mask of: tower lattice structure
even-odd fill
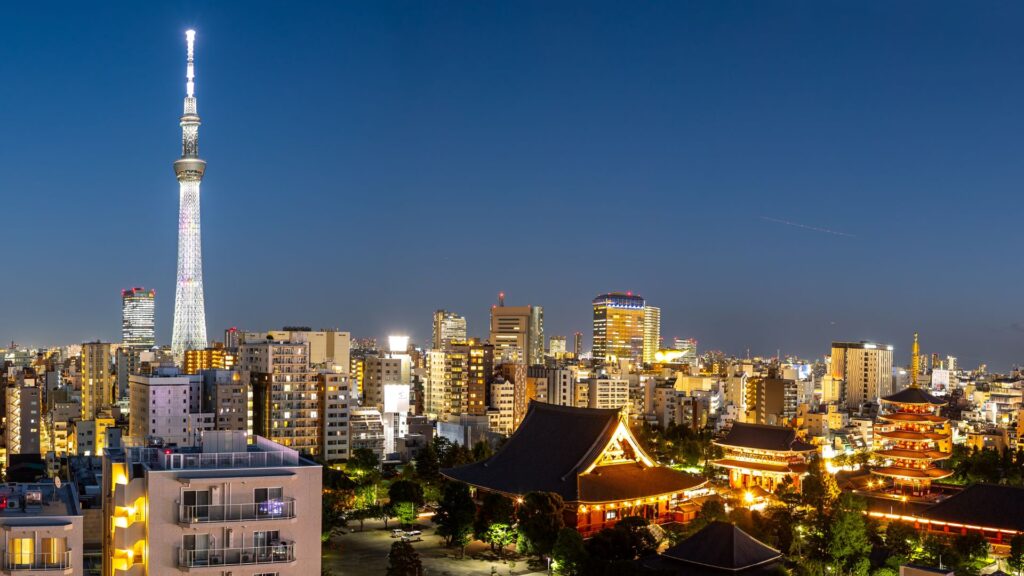
[[[190,30],[186,32],[187,48],[186,95],[184,102],[184,112],[180,120],[182,131],[182,157],[174,162],[174,168],[179,184],[180,196],[178,254],[175,305],[172,344],[172,351],[180,358],[186,350],[206,348],[207,342],[203,285],[200,213],[200,186],[205,170],[206,162],[198,157],[198,131],[200,124],[194,92],[194,48],[195,32]]]

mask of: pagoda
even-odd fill
[[[939,408],[946,403],[920,387],[918,382],[919,366],[919,352],[918,335],[914,333],[911,384],[908,388],[882,399],[882,410],[875,424],[876,455],[887,460],[887,465],[874,468],[871,473],[890,480],[898,493],[920,496],[930,493],[932,481],[952,476],[953,471],[937,468],[935,462],[950,458],[951,438],[947,419],[939,415]]]

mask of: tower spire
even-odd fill
[[[920,350],[919,346],[918,333],[915,331],[912,349],[911,376],[911,387],[915,388],[919,387],[918,376],[920,369]]]
[[[172,350],[180,360],[186,350],[205,348],[207,344],[202,269],[200,211],[200,185],[205,172],[206,162],[198,157],[198,130],[201,122],[197,112],[196,99],[194,93],[194,57],[195,31],[189,30],[185,32],[187,45],[186,92],[180,124],[182,131],[182,156],[173,163],[179,186],[180,203],[177,275]]]

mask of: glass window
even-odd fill
[[[10,552],[10,560],[12,564],[28,566],[33,563],[34,551],[34,538],[15,538],[10,541],[8,548]]]

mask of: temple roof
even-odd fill
[[[873,474],[890,477],[920,479],[925,480],[945,478],[952,475],[953,471],[936,468],[930,468],[920,469],[896,467],[878,467],[871,470]]]
[[[527,413],[518,429],[495,455],[485,461],[441,471],[446,477],[485,489],[508,494],[523,494],[534,491],[555,492],[568,502],[601,502],[640,498],[683,491],[701,484],[703,479],[658,465],[648,466],[641,463],[654,461],[642,452],[633,455],[634,461],[616,461],[611,464],[591,468],[616,436],[620,421],[620,411],[569,407],[533,401],[529,406]]]
[[[815,451],[816,447],[797,439],[795,430],[787,427],[735,422],[724,439],[714,441],[717,444],[723,446],[785,452],[806,452]]]
[[[807,464],[797,463],[755,461],[732,459],[726,458],[712,461],[714,465],[726,468],[732,468],[744,470],[755,470],[787,474],[791,473],[802,474],[808,471]]]
[[[598,466],[590,473],[579,476],[579,492],[578,501],[590,503],[610,502],[635,499],[681,492],[692,489],[705,483],[705,479],[661,466],[648,467],[633,463]]]
[[[748,569],[778,560],[782,557],[781,553],[754,538],[733,524],[720,521],[715,521],[680,543],[665,550],[661,557],[701,567],[734,572]]]
[[[913,404],[945,405],[947,402],[932,395],[920,387],[911,386],[894,394],[882,398],[883,401],[892,403]]]
[[[1024,488],[987,484],[974,484],[957,494],[923,511],[920,516],[929,520],[966,525],[1020,531],[1024,531]]]

